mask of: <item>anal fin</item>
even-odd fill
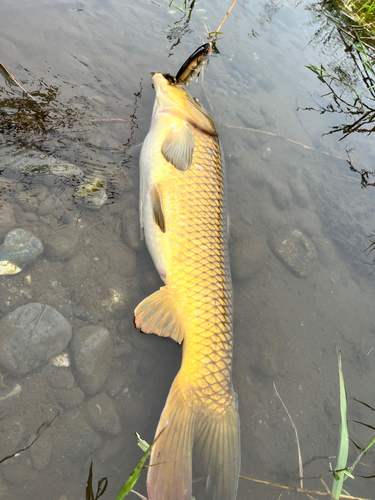
[[[183,320],[169,291],[168,287],[162,287],[157,291],[142,301],[135,309],[135,326],[145,333],[153,333],[163,337],[170,337],[180,344],[183,340],[184,336],[184,325]]]

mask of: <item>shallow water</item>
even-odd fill
[[[43,113],[16,90],[1,86],[0,196],[9,213],[0,236],[17,227],[30,231],[44,243],[45,252],[20,274],[0,277],[0,319],[19,307],[35,301],[52,306],[71,323],[74,339],[81,328],[91,324],[107,328],[114,346],[109,377],[99,389],[88,388],[77,369],[71,342],[64,350],[66,356],[59,367],[47,362],[25,375],[16,375],[2,366],[0,394],[0,458],[27,446],[43,422],[52,422],[35,446],[0,465],[0,499],[83,499],[91,460],[95,484],[102,476],[110,479],[104,498],[113,498],[141,457],[134,432],[151,441],[170,386],[180,364],[181,350],[173,341],[140,334],[133,326],[133,311],[137,303],[161,284],[144,244],[138,241],[138,168],[139,146],[148,131],[154,96],[149,77],[152,71],[176,73],[184,60],[205,40],[205,25],[214,31],[229,7],[226,2],[197,1],[187,24],[187,16],[162,1],[21,1],[2,0],[0,7],[1,60],[18,80],[44,106]],[[374,187],[361,188],[361,176],[349,170],[346,148],[357,169],[371,169],[374,139],[355,133],[340,141],[341,133],[324,135],[350,118],[338,113],[320,112],[333,102],[325,86],[305,65],[312,64],[353,72],[353,63],[343,48],[332,21],[310,2],[261,2],[239,0],[223,28],[224,36],[204,73],[204,79],[189,85],[189,92],[200,99],[216,122],[226,157],[230,219],[230,245],[235,297],[235,352],[233,374],[241,421],[243,475],[298,487],[298,456],[294,430],[274,389],[273,381],[297,427],[303,462],[311,461],[304,469],[304,477],[323,475],[330,486],[329,464],[335,465],[339,426],[339,394],[336,345],[342,352],[350,419],[374,425],[375,414],[352,398],[374,405],[374,279],[371,254],[365,253],[374,231]],[[76,187],[100,174],[108,199],[95,211],[76,196]],[[280,490],[240,479],[238,498],[276,499]],[[293,272],[276,250],[287,239],[307,265]],[[373,499],[373,479],[357,478],[344,483],[350,494]],[[370,429],[350,422],[350,436],[362,448],[371,439]],[[75,173],[58,171],[39,156],[45,153],[79,168]],[[105,429],[95,418],[96,407],[108,404],[103,392],[113,401]],[[370,453],[358,468],[358,475],[373,476],[374,460]],[[319,479],[303,481],[306,488],[323,489]],[[145,471],[135,489],[145,495]],[[350,452],[350,463],[357,455],[353,445]]]

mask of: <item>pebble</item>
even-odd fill
[[[51,174],[55,176],[74,177],[82,177],[82,172],[80,168],[75,165],[60,159],[54,157],[50,155],[41,154],[36,151],[19,148],[15,150],[13,146],[1,148],[1,161],[3,166],[26,173],[30,175]]]
[[[302,180],[297,178],[294,178],[289,181],[289,185],[293,195],[295,202],[302,208],[308,208],[310,201],[310,194],[308,190]]]
[[[32,459],[34,469],[39,470],[44,470],[49,464],[52,453],[53,447],[52,433],[47,430],[32,444],[33,445],[29,448]],[[32,442],[36,437],[36,435],[33,435],[30,440]]]
[[[65,408],[71,408],[79,405],[84,401],[85,395],[83,391],[78,387],[74,387],[71,389],[65,389],[63,388],[54,390],[54,394],[59,404]]]
[[[72,342],[72,351],[76,369],[79,376],[79,383],[83,390],[88,394],[94,394],[101,388],[109,373],[113,352],[113,343],[107,328],[92,325],[81,328],[77,331]]]
[[[269,181],[268,184],[272,197],[276,207],[281,210],[290,209],[290,204],[292,200],[292,195],[288,185],[286,183],[278,181]]]
[[[5,457],[13,454],[19,449],[19,445],[22,439],[25,437],[26,427],[25,423],[20,416],[14,415],[16,416],[8,417],[0,421],[0,449],[1,459]]]
[[[26,219],[30,222],[36,222],[38,221],[38,217],[35,213],[31,212],[24,212],[24,215]]]
[[[136,251],[140,249],[144,246],[144,241],[140,238],[141,232],[140,233],[139,215],[138,210],[134,208],[129,208],[123,213],[122,220],[122,232],[125,243],[133,250]]]
[[[77,240],[73,235],[69,238],[62,236],[53,235],[48,238],[44,240],[45,248],[46,249],[45,253],[48,259],[54,261],[59,261],[57,260],[65,261],[72,258],[76,252]]]
[[[114,404],[104,391],[88,401],[86,408],[87,420],[93,427],[96,431],[114,435],[118,435],[121,430],[120,421]]]
[[[264,117],[260,114],[253,111],[243,110],[244,109],[239,109],[237,110],[236,111],[237,115],[245,126],[252,128],[260,129],[265,125],[265,121]]]
[[[106,299],[102,301],[102,307],[110,312],[113,318],[121,318],[125,313],[127,309],[129,301],[126,291],[122,291],[114,289],[109,289],[108,294],[110,295]]]
[[[272,151],[270,147],[267,147],[262,154],[261,157],[264,161],[270,161],[270,160],[272,157]]]
[[[42,242],[31,233],[23,229],[16,229],[9,232],[6,236],[3,243],[0,247],[0,263],[4,263],[0,270],[0,274],[15,274],[19,272],[36,260],[39,255],[43,252],[44,248]],[[11,264],[15,266],[12,273]]]
[[[102,207],[106,202],[108,198],[106,191],[107,183],[106,179],[102,174],[97,174],[97,175],[86,178],[75,190],[74,196],[77,201],[82,204],[92,209],[98,209]]]
[[[300,277],[304,278],[308,276],[314,266],[317,256],[316,250],[311,240],[298,230],[290,230],[282,229],[271,241],[271,247],[279,258],[284,262]]]
[[[244,237],[236,241],[230,248],[230,256],[232,273],[235,280],[247,280],[259,270],[261,269],[264,263],[264,260],[269,251],[267,245],[260,239],[253,237]]]
[[[46,215],[51,214],[54,210],[55,209],[54,205],[54,201],[52,197],[50,195],[49,197],[42,201],[39,206],[37,211],[39,215],[43,216]]]
[[[70,281],[81,283],[87,274],[91,266],[90,260],[88,256],[82,255],[76,255],[67,262],[65,266],[64,275],[69,278]]]
[[[69,367],[71,366],[71,362],[70,357],[68,353],[62,353],[50,359],[50,363],[52,366],[61,367]]]
[[[66,461],[77,463],[82,462],[91,454],[102,446],[103,441],[100,436],[85,419],[81,409],[75,408],[66,412],[60,419],[55,421],[54,426],[55,426],[53,440],[53,458],[59,461],[66,466]]]
[[[27,464],[19,464],[5,463],[2,468],[3,474],[6,480],[14,484],[22,484],[26,482],[30,478],[31,472],[32,474],[31,466]]]
[[[1,201],[0,208],[0,238],[2,238],[8,233],[10,229],[14,228],[16,224],[13,208],[11,204],[7,202]]]
[[[38,367],[61,352],[70,342],[72,335],[72,330],[68,321],[56,310],[50,306],[38,303],[30,303],[18,308],[0,320],[0,364],[16,375],[23,375]]]
[[[59,368],[54,368],[49,371],[47,379],[50,386],[55,388],[70,389],[74,388],[75,379],[72,373],[69,369]]]

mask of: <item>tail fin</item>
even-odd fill
[[[149,500],[191,500],[192,490],[192,460],[194,447],[194,456],[208,473],[205,500],[235,500],[238,482],[240,461],[239,444],[239,420],[235,405],[221,417],[210,417],[187,403],[179,389],[178,377],[172,386],[157,429],[156,435],[165,427],[167,427],[155,444],[151,455],[147,481],[147,487]]]
[[[156,442],[151,453],[150,464],[147,479],[147,487],[149,500],[191,500],[192,480],[192,453],[195,423],[195,415],[180,393],[177,379],[175,379],[170,390],[167,401],[161,416],[156,434],[166,427],[165,431]]]
[[[206,473],[208,473],[205,499],[210,500],[235,500],[236,496],[240,469],[240,437],[239,418],[234,402],[233,405],[223,416],[215,418],[204,416],[196,426],[196,437],[194,451],[194,457]]]

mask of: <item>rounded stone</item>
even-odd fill
[[[76,238],[67,238],[63,236],[57,236],[53,235],[55,236],[48,238],[50,239],[45,240],[46,254],[49,259],[53,261],[62,260],[60,261],[65,261],[72,258],[75,253],[77,242]]]
[[[65,389],[63,388],[54,390],[54,393],[59,404],[65,408],[72,408],[79,405],[84,401],[85,395],[83,391],[78,387],[74,387],[71,389]]]
[[[73,375],[69,369],[61,368],[52,368],[48,374],[47,380],[50,386],[55,388],[68,389],[72,389],[74,386],[75,380]]]
[[[44,248],[42,242],[31,233],[23,229],[15,229],[7,234],[2,245],[0,247],[0,262],[9,262],[17,266],[22,270],[30,264],[42,253]]]
[[[77,372],[79,376],[79,383],[83,390],[88,394],[94,394],[101,388],[109,373],[113,352],[113,343],[107,328],[92,325],[81,328],[77,331],[72,342],[72,352]]]
[[[82,282],[83,279],[87,274],[91,266],[90,260],[87,256],[83,255],[77,255],[72,258],[66,263],[65,272],[66,277],[70,278],[71,280],[76,281]]]
[[[247,280],[261,268],[265,258],[269,252],[267,245],[262,240],[255,238],[244,238],[239,240],[233,245],[231,247],[231,263],[233,278],[237,280]]]
[[[0,238],[4,237],[9,230],[13,228],[16,224],[16,222],[13,208],[11,204],[6,202],[2,201],[0,205]]]
[[[119,435],[121,428],[120,421],[114,404],[104,391],[88,401],[86,408],[87,420],[93,427],[96,431],[114,435]]]
[[[30,448],[30,452],[32,459],[34,469],[39,470],[44,470],[48,465],[50,461],[51,456],[53,447],[52,437],[51,432],[45,432],[37,439],[36,439]],[[33,441],[36,437],[34,434]]]
[[[15,310],[0,320],[0,364],[15,374],[23,375],[38,367],[61,352],[70,342],[72,335],[72,330],[68,321],[56,310],[50,306],[38,303],[30,303]]]
[[[244,125],[252,128],[259,129],[263,127],[265,123],[264,117],[260,114],[253,111],[249,111],[241,109],[237,110],[237,114],[240,119],[244,124]]]

